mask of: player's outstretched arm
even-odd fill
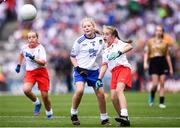
[[[122,50],[122,52],[121,50],[122,54],[128,52],[133,49],[133,46],[131,44],[127,44]]]
[[[123,54],[133,49],[133,46],[131,44],[127,44],[121,51],[113,52],[109,55],[108,60],[111,61],[109,60],[114,60],[119,57]]]
[[[19,53],[17,65],[15,69],[15,70],[18,74],[20,71],[21,65],[23,61],[24,57],[22,53],[20,55]]]

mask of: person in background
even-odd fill
[[[80,125],[80,122],[77,115],[78,115],[78,110],[77,110],[82,98],[84,92],[85,86],[85,82],[89,86],[93,88],[97,97],[98,102],[99,104],[100,114],[101,124],[104,125],[109,125],[109,118],[106,109],[106,104],[104,92],[102,83],[97,91],[95,88],[96,81],[98,80],[99,70],[98,60],[103,57],[101,55],[104,46],[102,37],[98,36],[96,33],[96,26],[94,20],[90,18],[84,18],[81,23],[82,31],[83,29],[84,34],[76,39],[73,46],[70,57],[72,63],[74,67],[74,79],[76,87],[76,89],[73,98],[72,97],[71,116],[72,124],[75,125]]]
[[[6,0],[0,0],[0,5],[2,2],[6,2]]]
[[[25,60],[26,68],[26,72],[24,80],[23,90],[25,95],[32,101],[35,106],[34,111],[34,115],[36,116],[40,114],[41,107],[41,103],[38,97],[32,92],[32,88],[33,88],[36,82],[37,82],[38,86],[38,90],[39,89],[41,93],[42,99],[44,103],[46,111],[46,115],[48,119],[51,119],[53,117],[53,113],[52,109],[51,102],[48,96],[49,87],[50,87],[48,72],[46,66],[47,61],[46,58],[46,53],[44,47],[38,41],[38,35],[36,32],[30,31],[28,34],[28,44],[26,44],[22,47],[18,58],[18,62],[17,66],[15,70],[18,74],[20,71],[23,60]]]
[[[124,92],[126,88],[131,88],[132,86],[131,66],[128,61],[125,53],[131,50],[133,45],[129,44],[133,41],[122,41],[119,37],[118,32],[116,28],[112,26],[104,26],[103,29],[103,38],[106,44],[107,44],[107,48],[104,51],[103,58],[103,62],[100,71],[99,75],[98,80],[96,83],[96,86],[97,90],[98,90],[102,82],[102,80],[104,76],[107,69],[108,68],[109,68],[112,74],[110,86],[110,90],[112,102],[115,109],[118,114],[119,117],[114,119],[122,126],[130,126],[130,121],[128,115],[127,102],[125,97]]]
[[[162,108],[166,108],[165,101],[165,92],[164,85],[166,77],[166,74],[170,73],[171,77],[173,74],[173,69],[171,60],[169,52],[169,45],[167,42],[166,38],[164,38],[164,31],[162,26],[157,26],[155,32],[155,36],[148,40],[147,44],[145,48],[144,61],[144,68],[145,70],[149,69],[149,75],[151,75],[152,81],[152,87],[150,91],[149,102],[149,106],[153,106],[155,97],[155,94],[157,90],[158,85],[160,85],[159,96],[159,107]]]

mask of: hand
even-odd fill
[[[15,71],[17,72],[15,73],[19,73],[20,71],[21,65],[19,63],[16,67]]]
[[[31,55],[31,54],[26,52],[26,55],[24,56],[31,58],[29,59],[34,60],[35,58],[35,56]]]
[[[75,67],[77,71],[81,76],[86,77],[87,77],[88,73],[87,75],[87,70],[78,66],[76,67]]]
[[[109,60],[114,60],[123,54],[121,53],[123,52],[119,51],[117,52],[113,52],[109,55],[108,60],[111,61]]]
[[[100,79],[99,78],[96,82],[95,87],[97,91],[100,87],[102,83],[102,80]]]

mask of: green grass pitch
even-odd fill
[[[61,94],[59,95],[51,95],[50,97],[52,101],[53,108],[54,114],[54,118],[51,120],[47,120],[45,117],[45,111],[43,105],[40,116],[34,117],[32,112],[33,110],[33,104],[24,96],[0,96],[0,127],[75,127],[71,123],[70,119],[70,115],[71,99],[73,94]],[[131,126],[134,127],[180,127],[180,93],[173,94],[171,93],[166,94],[166,102],[167,108],[161,110],[158,106],[158,95],[156,95],[155,104],[152,108],[147,105],[148,93],[126,92],[126,96],[128,101],[128,110],[131,122]],[[85,94],[79,107],[79,118],[82,124],[78,127],[102,127],[100,124],[98,104],[96,98],[94,94]],[[107,100],[107,110],[110,117],[111,127],[115,127],[118,125],[113,118],[117,116],[113,107],[110,98],[110,94]]]

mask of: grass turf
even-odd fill
[[[73,94],[62,94],[58,95],[51,95],[52,104],[54,113],[54,118],[51,120],[47,120],[45,116],[45,110],[43,105],[40,116],[35,117],[33,115],[33,104],[24,96],[0,96],[0,127],[75,127],[71,124],[70,115],[71,99]],[[132,127],[176,127],[180,126],[180,94],[174,94],[170,93],[166,94],[166,102],[167,108],[161,110],[158,106],[158,101],[159,103],[158,95],[156,95],[155,104],[153,107],[149,107],[147,102],[148,98],[148,93],[126,92],[126,95],[128,103],[128,110]],[[79,111],[78,113],[81,124],[79,127],[102,127],[100,124],[98,104],[96,98],[94,94],[85,94],[79,107]],[[115,127],[118,125],[114,119],[117,115],[113,107],[110,98],[110,94],[107,99],[107,110],[110,117],[111,127]]]

